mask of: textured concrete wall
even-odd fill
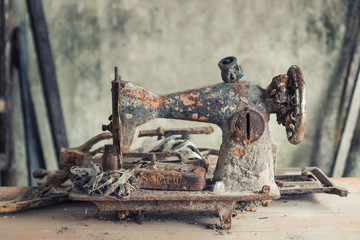
[[[113,67],[117,65],[124,79],[139,84],[152,91],[161,94],[213,84],[221,82],[220,71],[217,66],[218,60],[230,55],[236,56],[244,71],[246,80],[252,81],[265,88],[274,76],[285,73],[292,64],[302,67],[307,85],[307,127],[304,140],[300,145],[294,146],[288,143],[284,127],[278,126],[274,115],[271,120],[271,133],[278,146],[279,166],[308,166],[311,161],[316,134],[321,135],[321,152],[315,157],[319,159],[328,158],[321,166],[327,168],[330,162],[334,133],[333,129],[341,86],[331,90],[333,101],[327,106],[330,118],[326,119],[320,133],[317,134],[318,122],[328,97],[329,84],[334,77],[334,71],[342,55],[344,37],[347,30],[347,20],[348,2],[339,0],[317,1],[288,1],[282,0],[262,1],[208,0],[177,1],[155,0],[146,1],[130,0],[123,1],[105,0],[67,0],[57,1],[43,0],[56,67],[62,105],[70,146],[77,146],[93,136],[101,132],[101,124],[106,123],[111,111],[110,82],[113,78]],[[32,42],[29,40],[30,58],[30,76],[33,94],[42,134],[42,140],[49,168],[55,168],[55,159],[50,140],[50,136]],[[200,145],[219,147],[221,140],[221,130],[217,129],[216,134],[206,138],[194,137],[195,141]],[[28,20],[25,6],[22,1],[14,1],[15,23]],[[190,126],[192,123],[165,121],[150,122],[147,127],[155,127],[161,124],[170,127]],[[17,155],[18,159],[25,157],[18,150]],[[19,145],[21,135],[21,131],[17,136],[17,144]],[[32,40],[30,32],[28,39]]]

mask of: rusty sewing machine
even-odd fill
[[[276,158],[276,148],[271,140],[268,125],[270,114],[276,114],[278,123],[284,125],[289,143],[298,144],[303,138],[305,127],[305,84],[301,68],[292,65],[285,74],[275,76],[269,86],[265,89],[249,82],[240,80],[243,75],[235,57],[226,57],[219,62],[223,82],[212,86],[159,96],[131,82],[122,81],[115,67],[115,78],[112,82],[112,114],[109,119],[111,123],[102,127],[110,133],[103,133],[103,138],[113,138],[113,145],[106,145],[102,162],[105,170],[129,169],[137,163],[126,160],[130,158],[141,158],[147,161],[144,166],[135,170],[134,175],[138,181],[140,189],[128,197],[116,199],[104,196],[91,196],[77,192],[70,193],[71,200],[90,201],[96,204],[100,210],[114,210],[121,214],[127,211],[136,211],[141,215],[150,210],[194,210],[215,211],[219,213],[221,228],[230,228],[233,209],[236,202],[258,202],[266,206],[274,199],[280,198],[280,191],[289,177],[285,171],[279,174],[279,179],[275,180]],[[138,127],[156,118],[189,120],[216,124],[222,131],[222,142],[218,157],[213,175],[208,180],[209,162],[204,159],[189,160],[180,153],[175,151],[142,153],[132,152],[132,145],[138,135]],[[319,186],[312,188],[313,192],[327,192],[345,196],[347,191],[332,186],[330,181],[319,190]],[[320,170],[310,168],[305,171],[296,173],[294,178],[303,178],[307,176],[317,179],[324,178]],[[174,155],[181,161],[177,164],[158,161],[157,159]],[[68,150],[62,158],[69,159],[71,154]],[[287,194],[294,192],[295,188],[288,188]],[[161,129],[153,134],[160,134]]]

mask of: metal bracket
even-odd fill
[[[275,179],[280,191],[281,195],[300,194],[315,193],[324,193],[333,194],[337,195],[341,197],[346,197],[348,194],[348,190],[344,188],[335,185],[325,174],[322,170],[316,167],[307,167],[302,170],[299,168],[288,168],[278,169],[275,174]]]

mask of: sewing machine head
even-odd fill
[[[302,140],[305,127],[305,85],[301,71],[297,66],[290,67],[287,73],[274,77],[270,85],[265,89],[246,81],[241,81],[242,69],[237,65],[235,57],[226,57],[219,62],[223,82],[212,86],[164,95],[158,95],[130,82],[122,81],[115,69],[115,79],[112,83],[112,95],[113,111],[110,124],[103,129],[112,131],[114,155],[120,156],[131,151],[131,147],[137,135],[137,128],[148,121],[158,118],[177,119],[214,123],[222,129],[222,142],[219,156],[213,180],[223,183],[226,191],[242,192],[246,191],[255,192],[268,192],[278,197],[279,192],[274,180],[274,171],[276,163],[276,149],[270,138],[268,124],[270,113],[276,113],[279,124],[285,125],[288,139],[292,144],[297,144]]]

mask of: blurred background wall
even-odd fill
[[[110,83],[113,78],[113,68],[117,65],[124,80],[139,84],[153,92],[162,94],[214,84],[222,82],[217,64],[219,60],[227,56],[236,56],[243,69],[246,79],[265,88],[275,75],[284,74],[291,65],[296,64],[302,68],[307,86],[307,125],[305,137],[300,145],[294,146],[287,141],[284,127],[277,125],[275,115],[270,122],[272,139],[278,146],[278,167],[291,167],[319,166],[329,175],[334,155],[336,124],[341,95],[351,54],[353,53],[353,62],[358,63],[360,55],[358,48],[352,50],[351,41],[354,36],[354,21],[357,11],[357,1],[333,0],[316,1],[256,0],[206,0],[170,0],[122,0],[64,0],[60,1],[42,0],[54,58],[64,117],[70,147],[78,146],[101,131],[101,125],[108,122],[107,118],[111,113],[111,100]],[[13,0],[14,26],[23,22],[27,24],[29,55],[29,75],[47,168],[52,169],[57,168],[37,66],[25,1]],[[19,94],[15,71],[14,76],[15,137],[17,176],[17,185],[27,185],[25,153]],[[197,145],[220,148],[221,132],[217,129],[214,135],[192,138]],[[180,127],[205,124],[174,121],[157,120],[146,125],[145,128],[154,128],[160,125],[167,127]],[[345,106],[348,106],[350,93],[359,67],[354,63],[350,70]],[[360,176],[356,161],[357,151],[348,175]]]

